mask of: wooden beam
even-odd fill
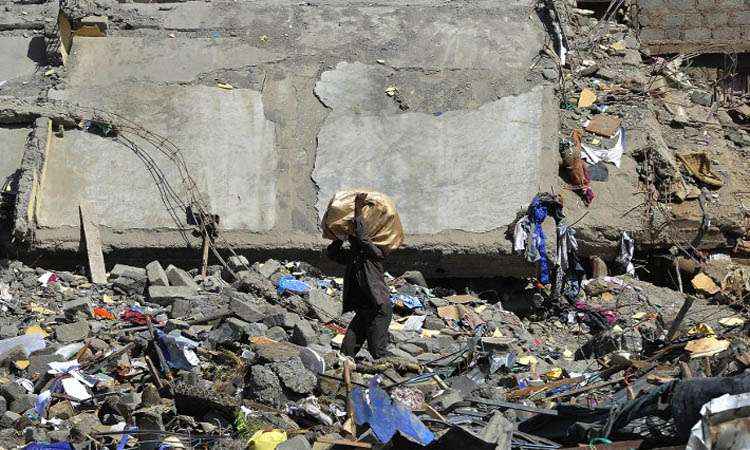
[[[82,202],[79,206],[83,243],[87,256],[89,270],[91,281],[96,284],[105,284],[107,280],[106,272],[104,262],[100,232],[93,206],[90,202]]]

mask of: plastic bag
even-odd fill
[[[277,289],[277,293],[281,295],[287,292],[294,294],[301,295],[306,293],[310,291],[310,286],[306,283],[302,281],[298,280],[292,275],[284,275],[278,282]]]
[[[275,429],[271,431],[267,431],[259,430],[250,438],[249,443],[250,444],[249,448],[256,450],[274,450],[278,445],[287,440],[287,436],[285,431]]]
[[[367,193],[366,203],[362,211],[367,237],[386,253],[393,251],[402,245],[404,240],[404,234],[401,222],[393,201],[386,195],[378,192],[365,190],[348,190],[337,192],[329,203],[322,221],[323,237],[330,240],[341,239],[349,235],[353,235],[354,200],[358,192]]]

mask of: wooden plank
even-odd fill
[[[372,448],[372,444],[364,442],[357,441],[345,439],[333,439],[329,437],[325,436],[320,437],[315,440],[320,443],[337,445],[353,447],[360,448]]]
[[[103,255],[101,238],[98,224],[95,220],[96,217],[94,212],[93,205],[89,202],[82,202],[79,206],[81,225],[83,233],[83,239],[87,256],[91,281],[96,284],[105,284],[107,279]]]

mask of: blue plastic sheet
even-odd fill
[[[55,443],[31,443],[24,447],[24,450],[74,450],[70,443],[66,442],[57,442]]]
[[[358,386],[353,390],[351,396],[354,406],[356,421],[358,425],[369,424],[376,438],[384,444],[390,441],[397,431],[406,438],[422,446],[426,446],[435,440],[435,435],[405,406],[393,403],[389,395],[378,386],[378,377],[374,377],[370,382],[367,392],[362,387]]]
[[[278,282],[277,289],[278,294],[281,295],[285,293],[298,294],[304,294],[310,291],[310,286],[306,283],[302,281],[298,280],[292,275],[286,275],[281,278]]]
[[[422,302],[416,297],[404,294],[394,294],[396,295],[391,295],[390,299],[392,304],[394,304],[400,301],[404,306],[410,309],[422,308],[423,306]]]

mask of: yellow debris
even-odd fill
[[[587,108],[593,105],[597,101],[597,96],[595,92],[590,89],[586,88],[582,90],[578,100],[578,108]]]
[[[26,327],[25,333],[26,335],[37,334],[47,337],[49,334],[43,329],[39,326],[37,325],[33,325],[27,328]]]

